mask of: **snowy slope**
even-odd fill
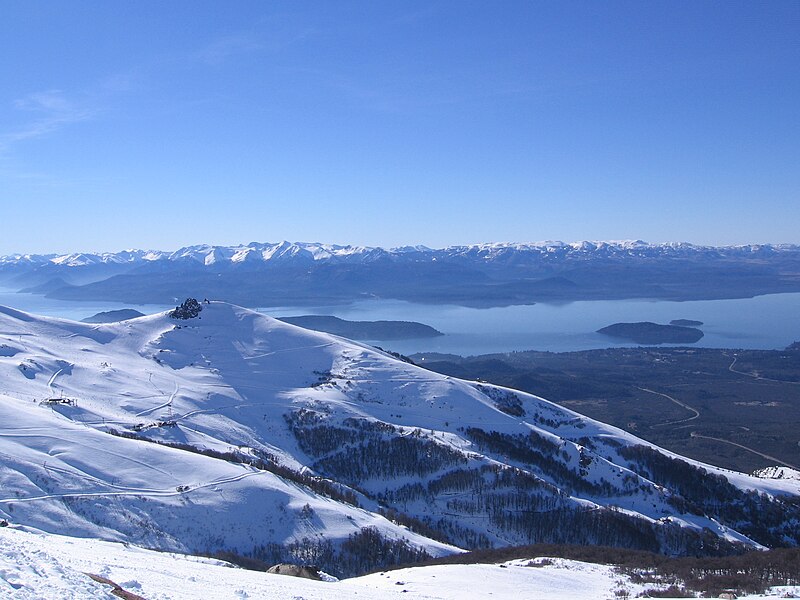
[[[323,600],[342,600],[356,597],[366,600],[402,598],[470,600],[476,598],[598,599],[614,597],[613,590],[620,589],[619,578],[610,567],[560,560],[547,567],[528,567],[528,561],[516,561],[502,565],[458,565],[406,569],[335,582],[321,582],[238,569],[220,561],[176,554],[153,552],[121,544],[6,529],[0,532],[0,594],[11,593],[17,598],[113,598],[102,586],[90,580],[86,573],[98,575],[150,600],[201,598],[212,600],[252,598]],[[626,589],[638,592],[640,587],[626,582]]]
[[[202,368],[178,373],[139,353],[151,351],[150,344],[175,326],[162,316],[139,319],[133,327],[86,327],[65,321],[36,319],[9,309],[0,313],[0,379],[3,391],[0,397],[0,514],[15,521],[63,533],[129,540],[157,548],[198,551],[226,549],[244,552],[264,543],[287,544],[305,539],[341,541],[364,527],[377,527],[388,539],[405,538],[437,555],[454,549],[420,537],[373,513],[336,502],[261,469],[146,442],[108,435],[109,427],[126,428],[172,415],[182,424],[168,431],[174,439],[227,452],[237,443],[252,442],[262,448],[251,428],[221,414],[232,401],[236,410],[246,409],[239,393]],[[42,405],[41,399],[63,397],[77,403]],[[234,386],[257,387],[258,382],[237,381]],[[169,360],[179,360],[178,348],[173,348]]]
[[[169,553],[160,553],[120,544],[7,529],[0,531],[3,551],[0,555],[0,593],[4,592],[4,580],[17,587],[16,597],[106,598],[100,586],[89,579],[84,573],[99,575],[116,583],[126,590],[152,600],[199,598],[210,600],[249,598],[336,600],[356,597],[368,600],[399,598],[470,600],[474,598],[525,598],[543,600],[614,598],[615,590],[626,589],[634,595],[643,589],[615,573],[612,567],[557,559],[542,567],[540,561],[513,561],[499,565],[460,565],[421,567],[376,574],[337,582],[321,582],[232,568],[229,564],[219,561]]]
[[[1,307],[0,315],[0,517],[56,533],[130,541],[154,548],[187,552],[234,551],[268,558],[287,544],[309,559],[331,560],[326,543],[338,548],[351,536],[373,526],[388,540],[407,539],[410,546],[437,556],[464,547],[562,541],[630,546],[681,554],[712,547],[711,538],[750,544],[797,543],[797,523],[774,496],[800,493],[798,480],[757,478],[682,461],[622,431],[591,420],[535,396],[449,378],[403,362],[365,345],[296,327],[227,303],[207,303],[197,319],[176,320],[163,313],[117,323],[94,325],[40,317]],[[298,479],[269,473],[264,467],[331,478],[337,490],[357,500],[362,509],[321,495]],[[375,513],[387,509],[452,546],[415,534]],[[758,498],[746,489],[768,494]]]
[[[562,559],[517,560],[501,564],[431,566],[398,570],[339,581],[323,582],[237,569],[222,561],[178,554],[154,552],[124,544],[7,529],[0,529],[0,596],[22,599],[57,598],[65,600],[112,598],[107,587],[94,582],[86,574],[98,575],[149,600],[184,600],[191,597],[209,600],[240,600],[246,598],[268,598],[274,600],[390,600],[396,598],[426,600],[471,600],[491,598],[517,598],[521,600],[610,600],[621,597],[637,597],[647,586],[635,583],[612,567]],[[765,597],[792,597],[800,592],[800,587],[772,588]]]
[[[95,429],[69,421],[48,409],[30,410],[32,403],[12,400],[0,395],[0,418],[5,425],[0,436],[2,511],[12,522],[31,523],[50,531],[131,541],[157,548],[200,551],[225,548],[247,550],[257,543],[287,543],[307,537],[343,538],[363,527],[376,526],[392,537],[420,538],[393,526],[381,517],[321,497],[265,471],[167,447],[111,436]],[[189,488],[180,492],[179,485]]]

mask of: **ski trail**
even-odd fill
[[[63,368],[58,369],[50,378],[47,385],[49,399],[54,397],[53,386],[54,382],[57,377],[63,370]]]
[[[157,471],[165,475],[171,476],[171,473],[153,465],[132,457],[108,450],[105,450],[106,454],[120,458],[124,461],[128,461],[150,470]],[[45,433],[41,434],[10,433],[6,432],[0,432],[0,437],[9,438],[35,439],[44,438],[61,441],[63,439],[59,436]],[[79,442],[73,442],[74,446],[86,449],[90,451],[95,448],[82,444]]]
[[[328,342],[321,344],[278,350],[252,355],[243,355],[241,359],[248,361],[276,355],[297,352],[334,346],[334,342]]]
[[[192,491],[227,485],[240,481],[247,478],[267,474],[273,475],[268,471],[257,470],[247,472],[239,475],[221,478],[187,487],[179,491],[175,488],[160,489],[134,488],[127,491],[107,492],[77,492],[61,494],[48,494],[24,498],[13,497],[9,498],[0,498],[0,503],[25,503],[46,500],[74,498],[113,497],[173,497],[182,495]]]
[[[178,384],[176,381],[175,386],[173,391],[168,400],[164,403],[155,407],[151,408],[145,410],[135,414],[134,417],[138,417],[143,416],[164,408],[169,407],[180,389]]]

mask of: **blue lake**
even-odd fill
[[[705,335],[695,346],[761,349],[782,349],[794,341],[800,341],[800,293],[761,296],[744,299],[675,302],[639,300],[584,301],[561,304],[541,304],[481,309],[447,305],[425,305],[389,300],[361,302],[347,307],[321,307],[315,310],[291,307],[262,309],[266,313],[275,316],[290,316],[304,314],[330,314],[350,320],[406,320],[417,321],[433,326],[447,335],[436,338],[385,342],[382,346],[406,354],[423,351],[431,351],[470,355],[521,350],[569,351],[635,345],[630,343],[617,343],[612,338],[596,333],[598,329],[617,322],[651,321],[666,324],[673,319],[689,319],[702,321]]]
[[[36,314],[74,320],[80,320],[100,312],[125,308],[133,308],[145,314],[150,314],[174,308],[174,305],[158,305],[154,304],[140,305],[98,301],[67,301],[50,299],[40,295],[22,293],[18,293],[10,289],[0,287],[0,304]]]
[[[694,345],[701,347],[725,347],[759,349],[780,349],[800,339],[800,293],[768,295],[745,299],[676,302],[639,300],[574,302],[556,305],[545,304],[479,309],[448,305],[424,305],[392,300],[371,300],[346,306],[318,307],[274,307],[258,309],[272,316],[293,316],[305,314],[328,314],[351,320],[404,320],[417,321],[433,326],[447,335],[441,337],[413,340],[374,342],[385,348],[408,354],[424,351],[432,351],[468,355],[519,350],[569,351],[633,345],[619,342],[594,332],[598,329],[616,322],[652,321],[664,324],[674,319],[689,319],[703,321],[704,338]],[[128,305],[120,303],[52,300],[36,295],[16,293],[12,290],[0,289],[0,304],[39,314],[78,320],[102,311],[124,308],[134,308],[144,313],[158,312],[173,307],[165,305]]]

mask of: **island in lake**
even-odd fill
[[[117,322],[140,317],[145,315],[137,310],[131,309],[118,309],[120,310],[104,311],[83,319],[80,321],[87,323],[106,323]]]
[[[305,315],[293,317],[283,317],[278,319],[284,322],[315,330],[358,340],[392,340],[426,338],[442,336],[443,333],[427,325],[421,323],[408,321],[350,321],[333,316]]]
[[[699,327],[705,324],[701,321],[686,319],[675,319],[670,321],[670,325],[689,327]]]
[[[702,331],[695,328],[670,324],[664,325],[651,322],[637,322],[633,323],[617,323],[601,329],[596,332],[609,336],[627,340],[646,345],[669,343],[694,343],[700,340],[704,335]]]

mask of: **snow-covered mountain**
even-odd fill
[[[739,297],[800,290],[800,247],[791,245],[697,246],[684,243],[650,244],[640,241],[594,242],[492,243],[432,249],[421,246],[388,249],[314,243],[254,243],[238,246],[195,245],[172,252],[130,250],[118,253],[53,255],[17,255],[0,257],[0,284],[64,299],[102,300],[160,304],[187,293],[215,297],[250,306],[338,303],[373,297],[382,297],[424,302],[490,306],[527,303],[544,300],[573,300],[648,297],[674,300]]]
[[[101,263],[122,264],[141,264],[158,261],[177,262],[189,260],[206,266],[223,263],[244,263],[249,261],[267,263],[298,261],[302,262],[349,261],[353,263],[369,262],[381,258],[396,260],[439,260],[458,257],[488,260],[501,260],[510,256],[527,254],[550,258],[603,256],[658,256],[723,255],[729,257],[763,255],[799,251],[800,247],[787,244],[754,244],[718,247],[679,243],[652,244],[639,240],[616,241],[584,241],[569,243],[554,241],[526,243],[488,243],[454,246],[437,249],[420,246],[408,246],[389,248],[298,242],[258,243],[234,246],[219,246],[204,244],[184,247],[175,251],[127,250],[121,252],[57,254],[20,254],[0,256],[0,265],[58,265],[66,267],[82,267]]]
[[[154,548],[186,552],[230,551],[267,560],[305,560],[324,565],[339,575],[357,573],[378,565],[475,548],[547,541],[608,544],[682,554],[730,552],[736,543],[754,547],[800,544],[799,480],[758,478],[685,461],[615,428],[594,421],[532,395],[437,375],[362,344],[296,327],[227,303],[211,302],[195,317],[184,320],[163,313],[117,323],[96,325],[39,317],[5,307],[0,311],[0,517],[49,532],[127,541]]]

